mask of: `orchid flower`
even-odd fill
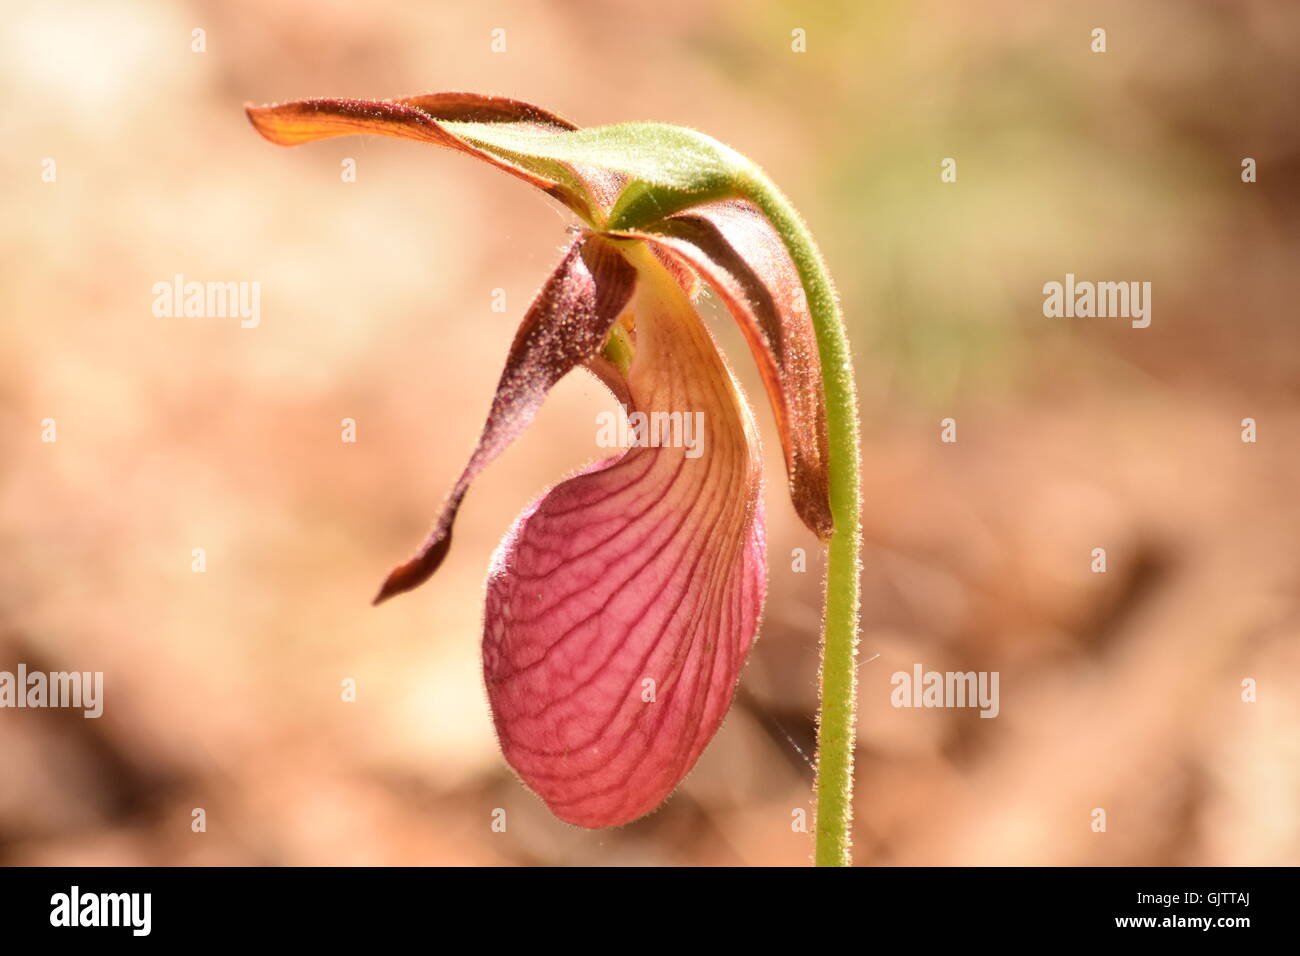
[[[528,426],[551,387],[574,368],[585,367],[610,389],[628,416],[631,447],[557,484],[525,510],[496,549],[487,580],[482,664],[493,719],[505,760],[560,819],[589,828],[622,825],[656,809],[684,779],[722,723],[759,626],[767,578],[760,445],[749,406],[694,304],[701,281],[713,289],[742,329],[760,373],[779,430],[793,506],[805,525],[829,546],[819,742],[817,861],[842,865],[849,847],[857,606],[858,439],[850,357],[830,280],[800,218],[756,166],[719,142],[692,130],[647,122],[581,130],[553,113],[513,99],[442,92],[382,102],[323,98],[247,109],[252,124],[270,142],[288,146],[348,134],[376,134],[418,140],[468,153],[547,192],[583,223],[526,314],[511,346],[477,446],[418,553],[388,574],[375,603],[424,583],[448,555],[455,515],[473,479]],[[704,423],[689,447],[681,440],[683,425]]]

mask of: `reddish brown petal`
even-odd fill
[[[552,127],[562,130],[578,129],[576,125],[554,113],[537,106],[509,98],[465,92],[441,92],[396,98],[393,102],[415,107],[439,121],[490,123],[498,122],[519,123],[532,123],[540,127]]]
[[[805,524],[823,540],[832,530],[827,471],[826,415],[817,342],[798,272],[778,234],[756,209],[744,202],[712,203],[657,223],[641,237],[669,249],[690,263],[719,294],[747,337],[768,393],[781,437],[794,507]]]
[[[612,325],[632,295],[637,274],[612,242],[591,234],[575,242],[539,294],[519,328],[508,355],[485,426],[470,461],[448,497],[443,510],[422,548],[412,559],[390,572],[374,603],[417,587],[432,575],[448,552],[455,515],[473,478],[529,425],[549,390],[569,371],[599,354]]]
[[[328,98],[303,100],[261,107],[245,107],[250,121],[262,136],[277,145],[292,146],[320,139],[357,134],[373,134],[421,141],[466,152],[522,179],[553,195],[589,222],[596,222],[612,204],[623,184],[623,177],[610,171],[558,161],[502,156],[472,144],[440,125],[444,122],[507,124],[539,133],[564,133],[577,128],[566,120],[539,107],[508,98],[453,92],[429,94],[384,101]]]

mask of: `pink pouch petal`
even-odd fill
[[[498,550],[489,576],[483,653],[486,684],[503,753],[516,771],[561,819],[590,828],[624,824],[655,809],[684,778],[722,722],[761,616],[766,577],[760,458],[752,416],[706,329],[677,282],[643,244],[636,243],[628,253],[638,270],[637,291],[630,306],[635,318],[635,356],[625,379],[632,412],[702,413],[703,441],[697,458],[685,447],[636,447],[554,487],[523,515]]]

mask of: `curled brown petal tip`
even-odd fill
[[[441,565],[449,549],[451,542],[451,530],[450,525],[441,537],[429,547],[423,549],[414,557],[393,569],[386,578],[377,594],[372,600],[371,605],[376,606],[399,594],[415,589],[429,579]],[[449,501],[445,507],[453,513],[459,508],[461,494],[454,503]]]

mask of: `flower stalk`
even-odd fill
[[[780,235],[797,267],[812,317],[820,355],[827,419],[830,504],[835,527],[828,545],[820,671],[820,698],[816,774],[815,863],[819,866],[847,866],[850,860],[855,743],[860,553],[860,441],[856,389],[850,344],[829,274],[808,229],[785,197],[762,175],[747,177],[746,197],[764,213]]]

